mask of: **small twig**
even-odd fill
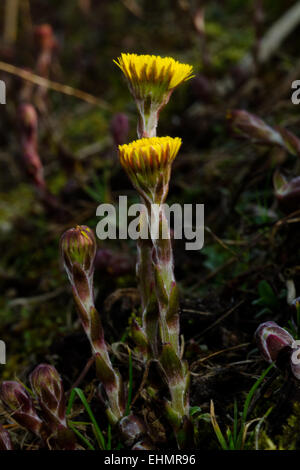
[[[238,254],[233,251],[235,250],[233,250],[227,246],[227,244],[221,239],[207,226],[205,226],[204,229],[211,235],[214,240],[218,243],[226,250],[232,254],[233,256],[238,257]]]
[[[45,301],[50,300],[58,296],[65,291],[65,287],[61,287],[51,292],[40,295],[39,296],[19,298],[14,299],[8,302],[8,306],[10,307],[21,306],[25,306],[31,304],[37,303],[41,303]]]
[[[224,353],[226,353],[234,350],[243,348],[248,346],[252,343],[242,343],[244,344],[234,346],[229,348],[223,349],[216,352],[212,353],[205,357],[198,360],[191,364],[191,369],[193,369],[199,364],[211,358],[221,354]]]
[[[300,220],[298,217],[294,218],[295,215],[299,215],[300,214],[300,210],[298,210],[284,217],[276,222],[273,227],[271,235],[271,242],[273,245],[277,232],[281,226],[290,223],[296,223],[300,221]]]
[[[219,317],[213,324],[209,326],[205,329],[199,334],[194,337],[194,339],[198,339],[202,337],[207,332],[213,328],[218,324],[221,322],[231,314],[242,305],[245,301],[243,300],[236,305]]]
[[[68,85],[61,84],[57,82],[48,79],[35,74],[31,72],[2,61],[0,61],[0,70],[5,72],[19,77],[30,82],[35,84],[67,95],[72,96],[87,102],[91,104],[96,105],[106,110],[110,110],[109,104],[103,100],[83,91],[74,88]]]
[[[199,310],[182,308],[182,313],[189,313],[194,314],[201,315],[209,317],[213,315],[213,313],[208,311],[201,311]]]
[[[71,387],[71,390],[79,386],[83,380],[93,364],[95,360],[95,356],[92,356],[88,361],[81,373],[77,379],[73,384]]]
[[[238,261],[238,257],[237,256],[233,256],[235,257],[232,257],[217,268],[208,274],[208,275],[201,279],[196,283],[192,286],[191,291],[193,291],[200,286],[207,283],[207,281],[211,280],[214,277],[220,272],[224,269],[232,264],[237,261]]]

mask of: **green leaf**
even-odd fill
[[[278,306],[278,301],[277,297],[269,283],[265,280],[263,280],[259,283],[258,288],[258,290],[261,301],[264,306],[272,308],[277,308]]]
[[[193,406],[192,408],[191,406],[189,412],[190,416],[194,416],[196,414],[201,412],[201,408],[198,406]]]
[[[90,443],[86,437],[79,431],[76,428],[73,422],[69,421],[68,420],[68,425],[71,430],[83,441],[90,450],[95,450],[94,446]]]
[[[106,449],[104,436],[103,435],[100,429],[92,411],[87,401],[83,391],[79,388],[74,388],[71,392],[67,408],[67,410],[66,414],[68,415],[70,412],[75,399],[76,395],[79,397],[85,408],[91,420],[93,426],[93,430],[99,446],[102,450]]]

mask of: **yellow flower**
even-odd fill
[[[119,154],[121,163],[125,169],[131,169],[138,173],[146,173],[150,170],[158,170],[170,165],[175,158],[181,145],[181,139],[177,137],[176,138],[166,137],[154,137],[152,138],[143,138],[124,145],[119,145]]]
[[[143,138],[124,145],[119,146],[119,154],[121,163],[128,175],[133,185],[144,199],[151,203],[162,204],[167,196],[171,170],[171,165],[177,154],[181,145],[181,139],[177,137],[176,138],[166,137],[154,137],[150,138]]]
[[[133,84],[137,82],[147,82],[150,84],[164,84],[167,90],[171,90],[178,86],[181,83],[191,78],[192,76],[192,66],[187,64],[183,64],[170,57],[163,57],[152,55],[146,55],[128,54],[122,53],[120,57],[115,62],[121,69],[128,80]]]
[[[129,88],[136,101],[139,114],[138,136],[141,137],[153,138],[156,134],[156,130],[159,114],[163,107],[167,104],[174,89],[181,83],[192,77],[192,66],[180,63],[172,58],[168,57],[163,58],[159,56],[149,55],[126,54],[122,53],[120,57],[114,61],[123,72],[127,80]]]

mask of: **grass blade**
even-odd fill
[[[75,388],[73,389],[72,389],[67,408],[67,416],[70,412],[76,395],[80,398],[81,401],[85,408],[85,409],[89,416],[93,425],[93,430],[99,446],[102,450],[106,449],[104,436],[103,435],[96,420],[83,392],[80,388]]]

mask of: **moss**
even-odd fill
[[[300,428],[300,403],[296,401],[293,405],[293,412],[287,420],[287,423],[283,425],[283,429],[281,435],[277,437],[278,443],[278,450],[300,450],[300,435],[298,431]]]
[[[49,189],[53,194],[58,195],[63,187],[64,187],[67,181],[67,175],[62,172],[57,173],[55,176],[48,180],[48,183]]]
[[[108,124],[107,119],[99,109],[95,107],[82,114],[77,115],[75,120],[73,115],[66,123],[64,129],[64,141],[67,143],[71,150],[76,151],[81,148],[96,142],[100,142],[105,139],[108,133]]]
[[[264,430],[262,430],[259,435],[258,445],[258,449],[256,450],[277,450],[277,446],[276,445],[270,437],[268,436],[266,431]]]
[[[32,207],[32,205],[36,199],[35,192],[33,187],[25,183],[21,183],[16,187],[14,187],[11,191],[0,194],[0,226],[2,231],[9,228],[12,221],[16,218],[22,216],[30,211]]]

